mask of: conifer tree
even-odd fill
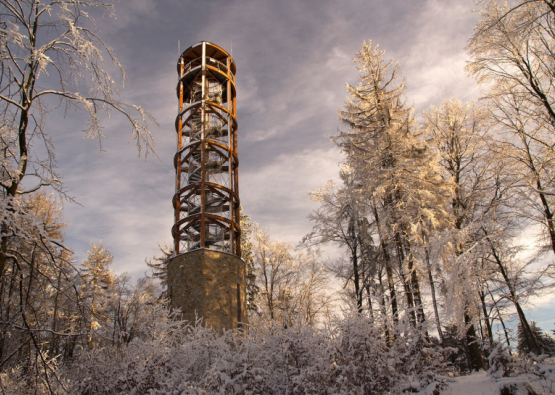
[[[447,216],[445,209],[446,187],[438,171],[437,160],[416,127],[413,116],[413,109],[405,104],[404,88],[405,84],[397,63],[384,61],[384,52],[370,43],[364,43],[362,48],[356,55],[355,61],[361,74],[362,81],[355,86],[346,85],[350,96],[339,113],[339,118],[347,126],[333,139],[346,155],[346,162],[353,169],[354,180],[364,191],[366,201],[374,216],[374,223],[379,224],[380,243],[385,257],[388,276],[393,274],[393,261],[396,261],[397,270],[406,300],[405,305],[413,326],[422,326],[425,320],[420,277],[417,269],[421,262],[419,251],[425,240],[423,236],[441,224]]]
[[[82,291],[82,296],[88,301],[90,310],[87,343],[90,349],[94,347],[93,332],[101,327],[101,322],[106,322],[108,319],[106,312],[108,298],[115,280],[115,276],[109,268],[113,261],[113,257],[109,250],[103,247],[102,240],[97,244],[91,243],[91,250],[87,251],[87,260],[83,260],[82,265],[81,273],[83,280]]]
[[[253,246],[251,238],[252,238],[254,224],[252,223],[250,215],[244,213],[241,205],[240,210],[241,242],[241,257],[245,263],[246,271],[246,287],[247,309],[250,312],[258,312],[257,297],[260,291],[260,290],[256,283],[256,274],[254,264]]]
[[[167,276],[168,264],[170,260],[174,254],[173,248],[167,244],[167,241],[165,241],[163,246],[159,244],[158,245],[161,254],[152,256],[152,258],[146,260],[147,266],[151,268],[152,272],[152,277],[157,278],[164,289],[168,288],[167,287]]]
[[[531,320],[530,323],[530,328],[533,335],[537,341],[542,354],[547,354],[551,356],[555,355],[555,340],[548,334],[543,332],[541,328],[536,325],[535,321]],[[531,344],[528,338],[529,336],[528,331],[525,331],[521,323],[518,324],[517,331],[517,350],[520,356],[531,353],[539,354],[538,353],[535,348],[531,346]]]

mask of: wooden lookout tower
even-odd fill
[[[235,64],[230,55],[217,45],[207,42],[201,42],[183,51],[177,65],[178,78],[177,93],[179,108],[176,121],[177,141],[177,152],[174,159],[176,174],[176,190],[173,200],[175,222],[172,231],[175,255],[170,261],[168,267],[168,290],[172,308],[180,308],[183,319],[194,322],[197,317],[203,319],[203,323],[219,331],[236,328],[246,322],[245,273],[245,264],[241,257],[241,235],[239,205],[236,103]]]

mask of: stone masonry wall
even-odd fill
[[[221,333],[225,330],[237,328],[239,322],[247,324],[246,311],[246,297],[245,264],[243,260],[234,255],[218,251],[206,249],[200,249],[181,254],[171,259],[168,265],[168,292],[172,309],[180,307],[182,314],[182,319],[192,322],[197,318],[203,318],[203,323]]]

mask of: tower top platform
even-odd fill
[[[203,56],[202,51],[202,46],[204,42],[206,45],[206,57],[214,59],[225,64],[228,58],[230,62],[230,70],[232,74],[236,74],[236,66],[234,61],[231,55],[226,51],[222,48],[217,45],[207,41],[203,41],[191,46],[182,52],[177,63],[177,70],[179,74],[180,68],[180,63],[182,58],[185,64]]]

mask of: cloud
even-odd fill
[[[106,121],[106,152],[100,158],[96,143],[78,138],[83,120],[81,115],[72,113],[65,119],[55,118],[53,134],[58,153],[60,170],[68,186],[84,207],[66,204],[65,214],[68,221],[67,242],[83,259],[91,241],[102,239],[115,256],[114,269],[140,275],[145,270],[144,259],[157,251],[157,243],[169,238],[174,215],[171,203],[175,179],[173,162],[176,146],[174,123],[177,114],[176,83],[177,44],[181,41],[181,50],[202,40],[212,41],[233,52],[237,67],[240,195],[246,211],[275,237],[295,243],[312,227],[306,216],[315,208],[307,194],[337,175],[340,155],[329,139],[340,126],[336,113],[346,98],[345,82],[356,84],[360,77],[352,59],[364,40],[371,39],[399,61],[407,78],[407,97],[419,109],[440,103],[441,97],[456,96],[466,99],[476,94],[475,85],[463,75],[465,41],[470,35],[476,16],[469,13],[473,4],[454,1],[403,2],[350,0],[341,2],[326,0],[315,3],[290,0],[163,1],[141,0],[117,5],[117,19],[99,19],[100,34],[126,67],[129,78],[121,99],[144,106],[155,115],[160,125],[153,129],[160,159],[139,160],[134,145],[127,142],[129,128],[122,119],[115,117]]]
[[[272,235],[284,241],[296,243],[306,234],[310,231],[311,225],[307,219],[309,212],[316,208],[310,200],[309,193],[325,184],[330,179],[338,179],[338,169],[337,164],[342,160],[342,156],[334,146],[327,149],[312,150],[308,149],[293,153],[285,153],[279,154],[274,162],[261,168],[249,169],[240,173],[241,193],[243,205],[246,213],[251,215],[254,221],[269,229]],[[284,220],[275,221],[276,215]]]
[[[246,213],[278,239],[295,244],[312,228],[307,215],[318,206],[307,195],[330,179],[337,179],[341,155],[330,140],[340,126],[336,110],[343,105],[347,94],[345,84],[357,84],[361,78],[352,60],[364,41],[371,40],[399,62],[407,81],[406,98],[419,111],[441,103],[442,98],[453,97],[468,100],[479,98],[478,86],[463,72],[468,58],[464,49],[479,16],[472,12],[473,2],[450,0],[396,1],[384,0],[321,0],[314,2],[291,0],[212,0],[208,1],[176,0],[119,1],[116,7],[117,19],[97,18],[99,33],[125,66],[129,77],[121,96],[122,100],[140,105],[151,111],[160,124],[152,128],[160,159],[138,160],[135,146],[128,142],[130,128],[121,117],[105,119],[105,152],[100,156],[97,142],[82,139],[83,114],[72,110],[65,116],[55,111],[50,116],[46,129],[54,139],[60,172],[69,191],[83,206],[66,203],[64,214],[69,223],[66,229],[66,244],[75,250],[78,262],[85,257],[90,243],[101,239],[115,257],[113,268],[119,273],[127,271],[137,278],[146,271],[144,260],[157,252],[157,243],[171,240],[170,230],[173,223],[172,196],[174,192],[175,173],[173,159],[176,149],[175,118],[177,114],[176,84],[177,80],[178,40],[181,51],[202,40],[211,41],[232,52],[237,65],[237,87],[240,195]],[[551,299],[535,301],[538,310],[531,310],[530,318],[541,317],[545,329],[548,325],[547,311],[552,316]]]
[[[420,13],[414,16],[417,27],[414,32],[414,38],[411,46],[405,49],[398,59],[407,79],[407,96],[419,111],[426,108],[431,104],[438,105],[443,98],[457,97],[466,101],[480,96],[478,86],[465,74],[464,70],[468,57],[464,49],[472,33],[473,26],[478,20],[477,15],[471,12],[468,5],[460,2],[456,3],[433,0],[426,2]]]
[[[66,230],[66,244],[75,251],[78,262],[85,257],[90,242],[98,242],[101,238],[105,246],[110,249],[115,258],[113,266],[117,272],[127,271],[135,276],[142,275],[145,270],[144,259],[157,252],[157,243],[169,239],[172,222],[171,198],[174,191],[174,171],[171,161],[174,151],[173,145],[159,147],[159,153],[163,161],[151,157],[148,161],[138,158],[134,144],[128,142],[130,127],[120,118],[111,118],[106,124],[106,138],[102,145],[106,151],[101,155],[96,142],[79,138],[70,126],[75,123],[68,119],[63,123],[66,129],[55,136],[54,142],[58,153],[58,160],[62,168],[64,185],[79,204],[65,203],[64,215],[68,222]]]

